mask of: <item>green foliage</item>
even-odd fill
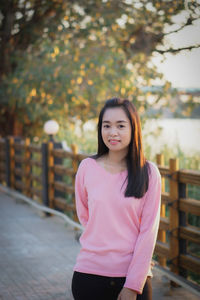
[[[44,122],[51,118],[56,118],[60,122],[64,121],[70,124],[74,124],[77,119],[84,121],[95,116],[102,102],[106,99],[114,95],[129,95],[129,97],[135,99],[136,106],[147,107],[145,97],[138,88],[139,85],[136,70],[134,72],[127,67],[126,57],[122,51],[116,47],[103,47],[94,43],[80,51],[76,46],[71,43],[65,41],[60,47],[51,43],[46,41],[42,52],[35,51],[26,57],[19,59],[19,67],[7,78],[6,89],[2,89],[1,93],[1,97],[9,100],[8,105],[12,105],[17,113],[18,120],[36,126],[26,127],[25,134],[31,136],[36,135],[40,135],[41,128]],[[144,71],[151,72],[151,77],[156,77],[157,74],[153,68],[147,68],[143,67]],[[140,104],[136,99],[136,95],[141,97]],[[50,51],[43,51],[46,47]]]
[[[157,46],[162,45],[165,36],[164,29],[166,25],[173,25],[173,17],[184,10],[183,1],[172,2],[168,1],[136,1],[116,0],[104,1],[100,0],[82,1],[62,1],[58,0],[50,1],[35,0],[31,1],[17,0],[11,9],[3,0],[0,6],[3,17],[0,21],[1,53],[0,67],[1,71],[0,110],[1,120],[5,123],[9,115],[13,122],[2,134],[11,134],[16,120],[24,125],[22,135],[42,137],[41,129],[46,119],[55,118],[60,122],[64,122],[70,126],[78,119],[84,120],[95,117],[100,105],[105,99],[115,95],[130,98],[136,105],[142,116],[150,105],[147,100],[147,95],[141,91],[142,86],[152,85],[156,78],[162,78],[150,61],[152,54],[157,51]],[[165,84],[165,88],[155,95],[154,103],[159,102],[164,93],[169,93],[170,84]],[[190,24],[196,16],[191,5]],[[10,24],[9,30],[5,25]],[[7,35],[7,42],[4,40]]]

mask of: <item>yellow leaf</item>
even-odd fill
[[[55,55],[58,55],[59,53],[60,52],[58,47],[56,47],[58,46],[54,47],[54,51]]]
[[[67,90],[68,94],[72,94],[72,89],[69,89]]]
[[[90,67],[93,68],[94,67],[94,63],[90,63]]]
[[[135,42],[135,37],[133,37],[128,41],[132,44]]]
[[[130,83],[127,79],[125,82],[125,86],[128,87],[130,86]]]
[[[130,89],[128,92],[128,96],[132,95],[132,91]]]
[[[70,33],[65,35],[66,39],[67,39],[71,38],[71,34]]]
[[[139,113],[143,113],[145,109],[144,110],[144,106],[140,106],[139,109]]]
[[[82,77],[78,77],[77,79],[77,83],[80,84],[82,83]]]
[[[26,100],[26,104],[29,104],[31,101],[31,97],[27,97]]]
[[[125,88],[121,88],[121,94],[124,95],[126,91]]]
[[[85,64],[81,64],[80,69],[84,69],[85,68]]]
[[[175,12],[174,11],[173,7],[172,7],[170,8],[169,8],[168,12],[171,13]]]
[[[33,97],[37,95],[37,92],[35,88],[33,88],[30,93],[30,96]]]
[[[92,80],[88,80],[88,85],[93,85],[93,81]]]
[[[75,80],[73,79],[70,81],[73,86],[75,84]]]
[[[136,87],[134,85],[132,88],[132,92],[136,91]]]
[[[78,60],[78,56],[75,56],[74,59],[75,62],[79,61]]]
[[[84,104],[87,106],[89,106],[89,101],[86,99],[84,99]]]
[[[112,30],[115,31],[117,30],[118,26],[117,24],[113,24],[112,26]]]
[[[85,75],[85,71],[83,70],[81,70],[80,73],[80,75],[84,76]]]
[[[104,65],[102,67],[101,65],[100,72],[102,74],[104,74],[105,70],[106,69]]]
[[[70,99],[74,102],[76,101],[76,98],[74,96]]]
[[[67,114],[68,111],[68,104],[66,102],[64,105],[64,109]]]
[[[13,78],[12,82],[15,83],[19,82],[18,81],[18,79],[17,78]]]
[[[60,69],[60,67],[57,67],[55,70],[53,75],[55,79],[57,77]]]
[[[118,92],[119,90],[119,86],[117,86],[119,85],[115,86],[115,91]]]

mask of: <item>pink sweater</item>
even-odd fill
[[[126,277],[125,287],[135,290],[140,294],[143,289],[147,276],[151,276],[150,265],[158,231],[160,215],[161,183],[161,179],[159,171],[155,164],[150,162],[150,167],[151,171],[148,190],[143,198],[125,197],[124,192],[126,187],[123,183],[127,175],[127,171],[115,174],[109,173],[92,158],[86,158],[81,163],[77,172],[75,186],[76,204],[77,212],[80,222],[84,227],[84,231],[80,239],[81,247],[74,270],[79,272],[114,277]]]

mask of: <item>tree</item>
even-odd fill
[[[151,84],[153,79],[161,75],[156,72],[155,66],[150,65],[151,54],[155,52],[161,53],[182,51],[182,49],[164,48],[164,40],[166,35],[171,34],[165,32],[166,25],[173,25],[173,17],[185,9],[183,1],[170,1],[98,0],[55,1],[36,0],[28,1],[18,0],[3,0],[0,5],[2,18],[0,26],[0,40],[1,100],[0,108],[2,135],[11,134],[38,134],[45,119],[58,115],[70,123],[75,121],[74,115],[84,121],[88,118],[94,117],[98,108],[98,103],[114,94],[128,95],[140,108],[141,113],[147,108],[148,103],[140,88],[145,85]],[[199,6],[195,1],[188,2],[186,22],[172,32],[177,32],[190,25],[197,19]],[[156,94],[155,101],[159,101],[163,92]],[[200,45],[191,45],[190,49]]]

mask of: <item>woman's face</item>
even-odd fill
[[[114,108],[107,108],[103,116],[102,123],[102,128],[101,130],[103,141],[110,151],[127,151],[131,140],[131,126],[130,121],[127,116],[125,112],[122,108],[118,107]]]

